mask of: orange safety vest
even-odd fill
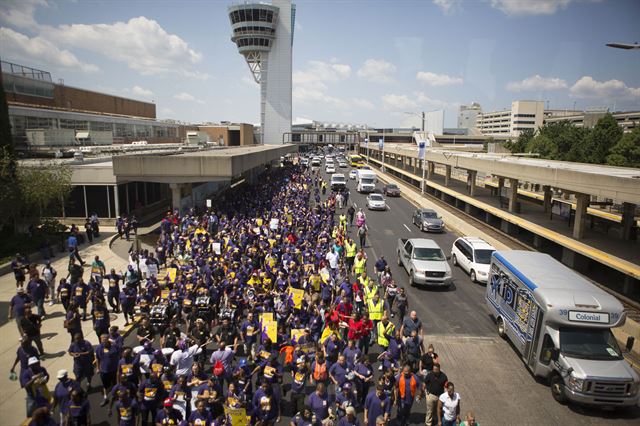
[[[404,399],[405,395],[405,378],[403,374],[401,374],[399,379],[398,381],[399,391],[400,397]],[[417,387],[417,382],[413,374],[412,373],[410,380],[410,388],[411,396],[415,398]]]
[[[280,353],[284,353],[285,355],[285,365],[291,364],[293,361],[293,355],[295,350],[294,346],[288,345],[281,348]]]
[[[326,380],[328,376],[327,371],[327,362],[325,361],[324,363],[320,363],[316,361],[313,373],[313,376],[314,380],[318,381],[322,381]]]

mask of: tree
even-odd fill
[[[23,218],[41,218],[49,207],[56,206],[60,206],[64,199],[68,197],[72,188],[70,184],[72,172],[68,166],[62,165],[50,165],[44,166],[40,165],[36,167],[23,166],[18,168],[18,184],[21,195],[21,209]]]
[[[623,132],[621,128],[611,114],[608,113],[600,119],[585,139],[584,148],[584,161],[589,163],[600,164],[605,163],[607,155],[609,154],[612,147],[616,145],[622,136]]]
[[[533,138],[535,134],[534,129],[527,129],[521,132],[516,141],[509,141],[505,143],[505,148],[509,150],[512,153],[524,153],[528,144]]]
[[[606,159],[607,164],[615,166],[633,167],[640,168],[640,127],[636,127],[632,132],[624,134],[616,144],[611,149],[610,153]]]
[[[495,143],[495,139],[491,136],[490,136],[484,140],[483,145],[483,152],[488,152],[489,144],[491,144]]]
[[[583,146],[588,130],[576,127],[571,123],[566,120],[561,122],[547,123],[539,129],[538,133],[551,139],[557,147],[558,154],[557,160],[574,161],[583,162]]]
[[[538,134],[527,144],[526,151],[539,154],[543,158],[553,159],[557,159],[558,155],[558,150],[557,146],[553,140],[547,136],[542,135]]]

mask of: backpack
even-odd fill
[[[213,368],[213,374],[218,377],[224,375],[225,371],[225,370],[224,366],[220,360],[217,360],[214,365]]]

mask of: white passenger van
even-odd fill
[[[526,251],[497,251],[493,253],[486,290],[486,302],[497,323],[498,334],[509,339],[518,351],[524,362],[534,375],[548,379],[553,397],[559,402],[571,401],[582,404],[609,406],[632,406],[638,403],[639,376],[624,359],[611,329],[624,324],[625,314],[622,304],[614,297],[546,254]],[[633,344],[631,339],[626,345],[629,350]]]

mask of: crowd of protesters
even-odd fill
[[[370,260],[364,250],[367,236],[366,214],[349,205],[344,194],[326,193],[326,182],[317,174],[295,164],[264,171],[256,185],[241,185],[222,194],[206,212],[166,213],[155,250],[132,252],[125,273],[108,270],[98,256],[91,262],[88,282],[78,250],[71,250],[66,278],[58,278],[48,262],[43,270],[28,270],[18,283],[18,294],[11,300],[11,311],[23,336],[12,371],[20,364],[19,380],[27,395],[27,409],[34,425],[91,425],[91,410],[86,393],[102,391],[102,407],[118,425],[275,425],[287,416],[292,426],[329,425],[347,426],[422,423],[429,425],[476,425],[473,412],[461,413],[460,395],[441,368],[439,359],[403,288],[396,285],[384,258]],[[57,371],[57,384],[48,392],[49,374],[39,361],[46,355],[39,335],[46,295],[65,307],[64,327],[69,334],[68,354],[73,357],[73,377],[65,370]],[[118,328],[110,325],[110,313],[123,314],[127,323],[139,319],[134,345],[125,346]],[[94,348],[85,338],[89,322],[101,342]],[[426,405],[426,418],[410,416],[420,402]]]

